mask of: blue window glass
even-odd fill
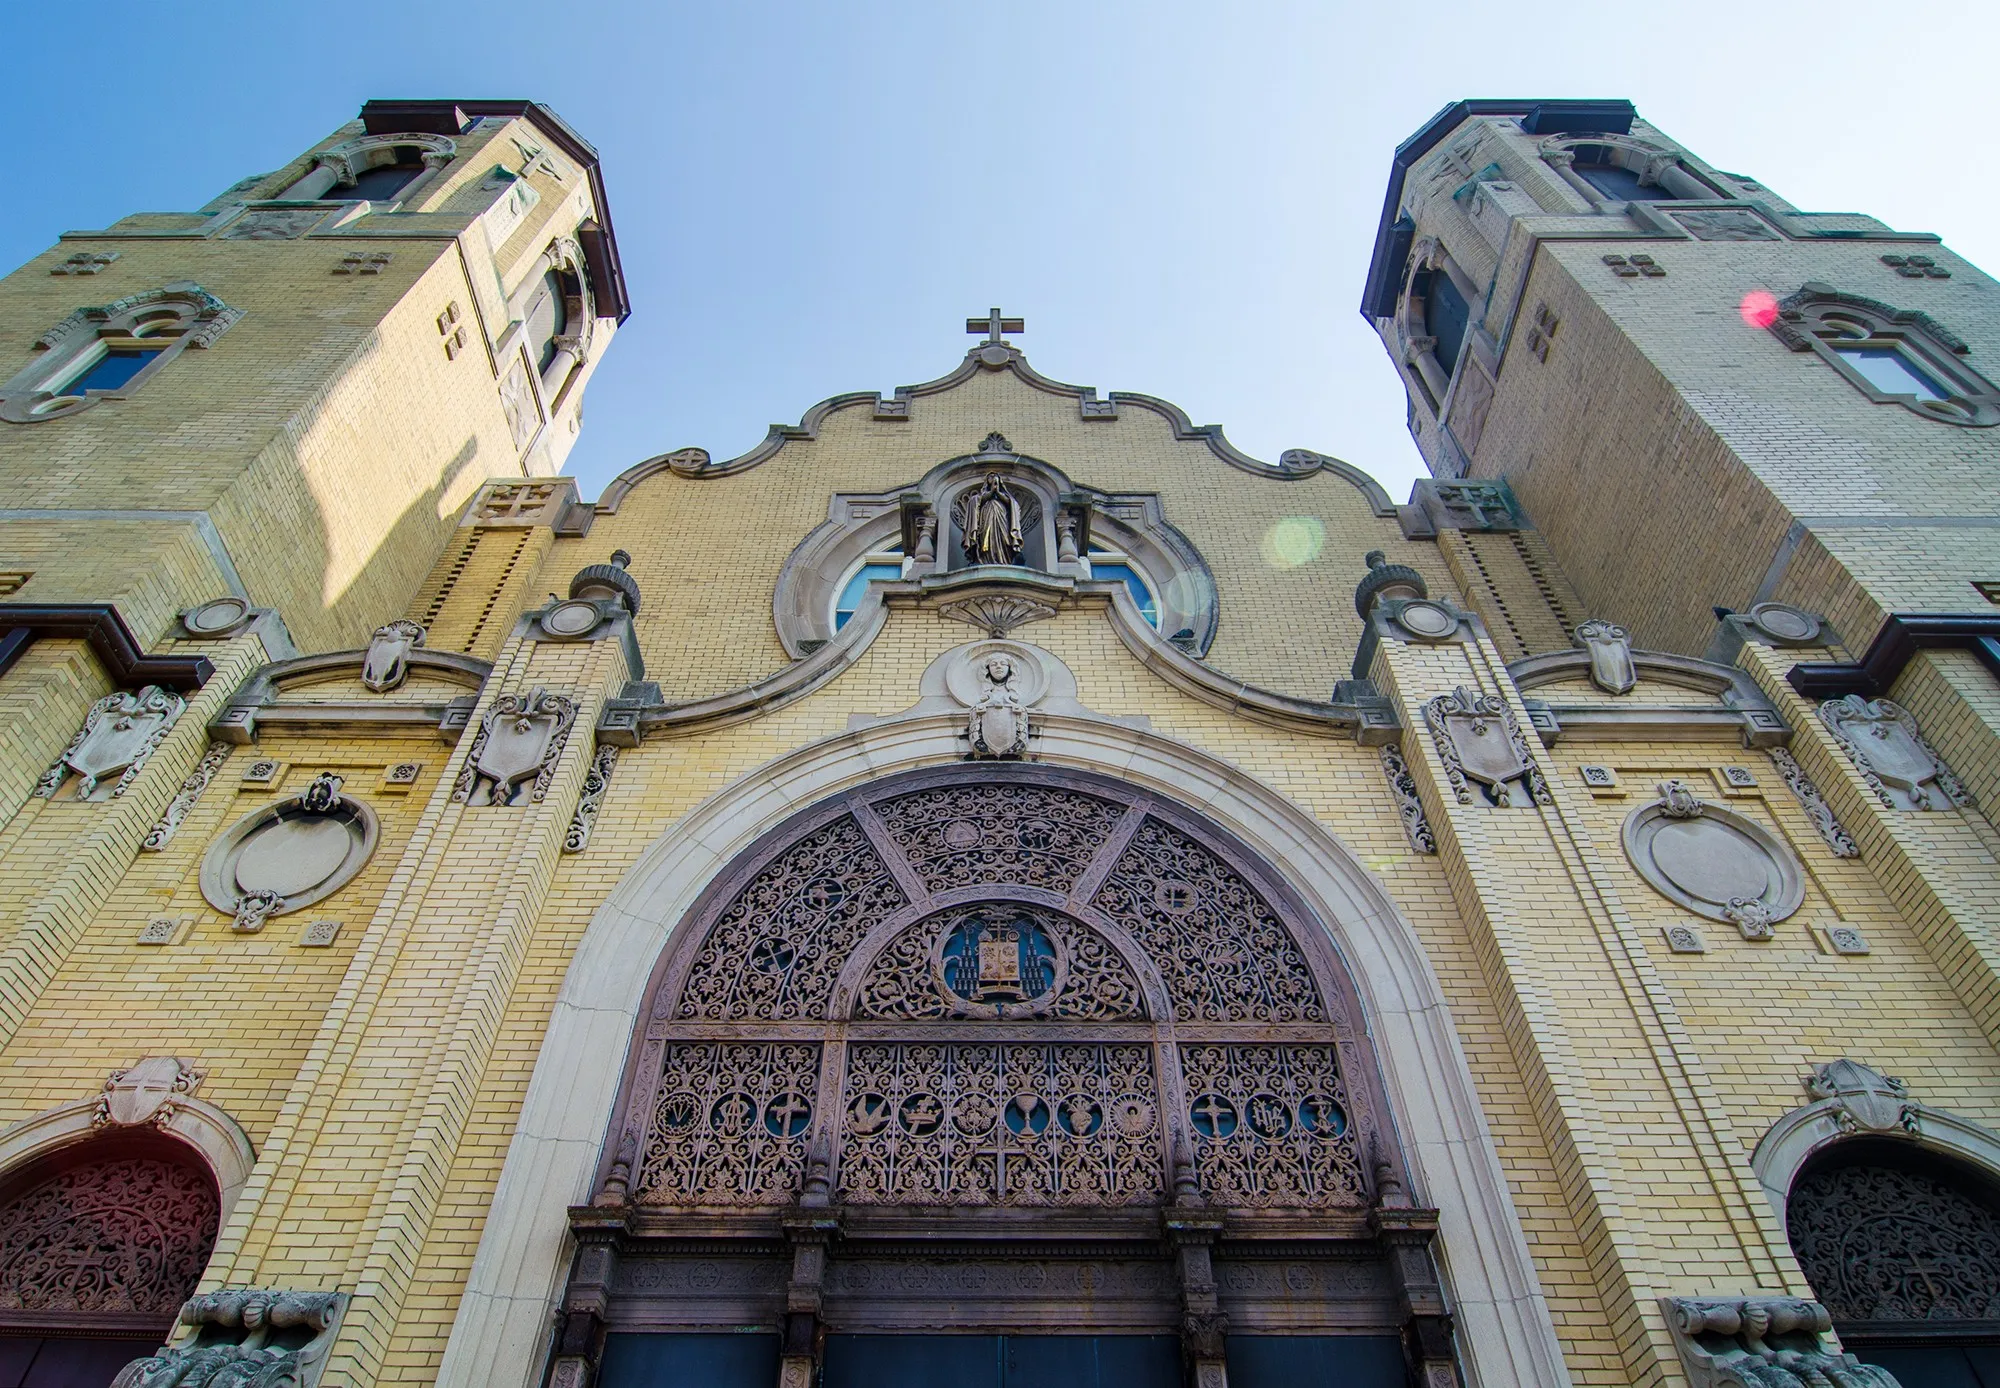
[[[117,348],[106,352],[65,385],[57,394],[79,396],[90,390],[117,390],[130,382],[145,366],[166,349],[162,347],[147,348]]]
[[[688,1388],[689,1384],[710,1388],[767,1388],[777,1380],[781,1343],[776,1335],[715,1333],[626,1333],[608,1334],[598,1382],[600,1388]]]
[[[901,562],[871,562],[863,565],[850,579],[841,592],[835,604],[834,625],[836,631],[843,627],[858,608],[870,582],[879,580],[890,581],[901,578]]]
[[[1921,369],[1899,350],[1892,348],[1835,345],[1834,350],[1861,375],[1885,395],[1912,395],[1921,400],[1945,401],[1949,394],[1940,383]]]
[[[1427,334],[1437,340],[1433,354],[1448,375],[1454,371],[1469,320],[1469,305],[1448,274],[1441,268],[1431,273],[1425,301],[1425,324]]]
[[[1159,617],[1157,602],[1145,581],[1131,565],[1121,562],[1100,562],[1093,560],[1090,566],[1093,579],[1123,581],[1134,602],[1150,625],[1158,627]]]

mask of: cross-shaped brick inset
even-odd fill
[[[1005,318],[996,305],[985,318],[967,318],[966,331],[973,334],[986,333],[988,344],[1001,344],[1005,333],[1021,333],[1025,331],[1024,318]]]
[[[480,518],[485,519],[518,519],[539,511],[547,505],[556,489],[554,484],[536,483],[498,487],[494,489],[480,508]]]

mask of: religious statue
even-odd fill
[[[954,519],[958,524],[964,558],[969,565],[1019,565],[1024,553],[1023,510],[1020,500],[998,473],[989,473],[978,490],[963,493],[954,508]]]
[[[980,669],[981,691],[970,712],[967,734],[974,757],[1001,758],[1019,758],[1026,754],[1029,732],[1027,711],[1023,705],[1015,665],[1009,656],[997,651],[986,657]]]

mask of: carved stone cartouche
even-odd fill
[[[407,678],[409,652],[425,646],[426,628],[413,621],[397,620],[376,628],[364,655],[361,674],[362,685],[375,692],[388,692],[400,686]]]
[[[538,801],[544,798],[576,714],[575,700],[538,688],[530,693],[501,695],[483,719],[452,796],[454,801],[475,805],[518,805],[524,785],[532,781],[531,798]]]
[[[180,695],[151,684],[137,691],[113,693],[97,701],[58,762],[39,778],[34,794],[44,798],[54,797],[72,773],[79,778],[77,799],[114,798],[122,794],[186,707]],[[104,779],[121,772],[107,793],[99,794]]]
[[[191,1094],[206,1075],[175,1056],[150,1056],[128,1069],[112,1071],[105,1081],[92,1122],[94,1128],[127,1127],[149,1124],[164,1126],[175,1116],[177,1096]]]
[[[1459,803],[1474,803],[1470,781],[1478,784],[1488,802],[1500,808],[1554,803],[1540,771],[1532,757],[1520,728],[1499,694],[1479,695],[1461,685],[1453,693],[1433,698],[1424,705],[1424,715]]]
[[[1016,668],[1012,659],[1003,653],[993,652],[987,657],[980,668],[981,690],[978,700],[969,712],[967,736],[973,758],[1020,758],[1027,754],[1030,732],[1029,715],[1022,701]]]
[[[1867,700],[1857,693],[1822,703],[1818,713],[1823,723],[1844,748],[1883,803],[1890,808],[1921,811],[1947,810],[1970,803],[1961,785],[1924,738],[1914,718],[1906,709],[1887,699]]]
[[[1887,1075],[1846,1057],[1818,1066],[1801,1081],[1806,1092],[1815,1100],[1832,1101],[1837,1124],[1846,1132],[1921,1132],[1919,1106],[1910,1101],[1906,1084],[1901,1079]]]

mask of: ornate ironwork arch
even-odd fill
[[[219,1230],[220,1200],[215,1181],[195,1149],[169,1136],[149,1133],[120,1133],[71,1144],[0,1177],[0,1329],[36,1333],[60,1332],[117,1336],[163,1334],[199,1281]]]
[[[877,781],[800,813],[716,881],[660,961],[602,1186],[615,1197],[657,1207],[786,1205],[817,1181],[842,1202],[963,1206],[1160,1204],[1188,1181],[1210,1202],[1247,1209],[1366,1208],[1371,1139],[1385,1138],[1382,1101],[1351,986],[1326,934],[1252,853],[1184,809],[1104,777],[1032,766],[952,767]]]

